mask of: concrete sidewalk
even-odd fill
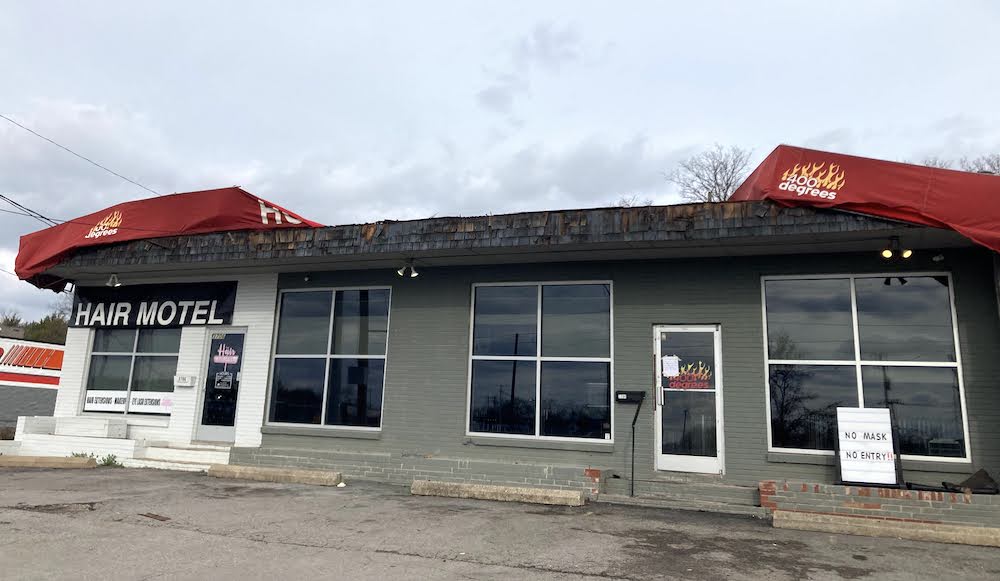
[[[575,508],[412,496],[403,488],[353,482],[341,488],[212,479],[200,474],[124,469],[71,470],[0,469],[0,577],[7,579],[319,579],[330,578],[371,579],[769,579],[1000,579],[1000,551],[995,549],[779,530],[749,518],[598,504]]]

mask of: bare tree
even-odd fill
[[[929,156],[922,159],[918,164],[923,166],[935,168],[946,169],[952,168],[954,161],[935,156]]]
[[[613,207],[621,207],[625,208],[636,207],[645,207],[654,205],[654,200],[650,198],[640,198],[638,194],[628,195],[623,194],[623,195],[619,197],[617,201],[612,204]]]
[[[747,176],[751,151],[735,146],[724,147],[716,143],[713,148],[706,150],[680,162],[677,168],[665,175],[666,179],[677,186],[683,199],[692,202],[721,202],[729,198]]]
[[[73,293],[67,290],[59,294],[57,299],[50,304],[50,310],[52,311],[52,315],[64,320],[69,320],[72,311],[73,299]]]
[[[980,173],[991,173],[996,175],[1000,175],[1000,153],[995,153],[991,154],[986,154],[971,159],[963,157],[960,161],[960,166],[964,171]]]

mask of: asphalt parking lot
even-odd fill
[[[750,518],[594,504],[579,509],[411,496],[402,488],[352,481],[343,489],[213,479],[201,474],[107,468],[88,470],[0,469],[0,578],[5,579],[500,579],[863,579],[1000,579],[1000,550],[995,549],[779,530]]]

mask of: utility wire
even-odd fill
[[[17,209],[28,213],[28,215],[35,218],[49,226],[53,226],[57,224],[56,221],[44,215],[21,204],[2,194],[0,194],[0,199],[7,202]]]
[[[46,220],[50,222],[42,222],[47,226],[55,226],[61,223],[68,224],[75,224],[92,227],[97,225],[97,223],[84,221],[80,219],[64,220],[56,218],[49,218],[38,213],[16,202],[4,195],[0,193],[0,200],[4,200],[11,204],[18,209],[25,210],[24,212],[8,210],[0,208],[0,212],[34,218],[39,221]],[[147,232],[159,234],[176,234],[176,232],[171,230],[154,229],[123,226],[119,226],[118,230],[129,230],[139,232]]]
[[[158,196],[162,194],[136,181],[124,176],[93,160],[80,154],[65,146],[35,131],[0,113],[1,118],[26,131],[54,145],[79,158],[103,170],[132,184],[140,187]]]

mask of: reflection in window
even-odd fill
[[[846,360],[854,358],[854,353],[850,290],[850,280],[840,279],[767,280],[765,284],[769,357],[773,359],[804,360]]]
[[[965,457],[965,446],[960,393],[956,368],[867,366],[863,368],[865,407],[886,407],[891,410],[900,445],[900,452],[904,454],[950,457]]]
[[[960,375],[948,276],[873,276],[802,280],[766,280],[765,292],[772,446],[778,448],[833,450],[836,407],[887,407],[893,410],[894,427],[898,431],[901,452],[906,455],[965,458],[967,454],[959,381]]]
[[[546,357],[610,357],[610,285],[580,285],[545,285],[542,290],[543,301],[542,308],[542,355]]]
[[[544,361],[541,370],[541,434],[545,436],[592,438],[605,438],[605,434],[610,434],[610,363],[592,362]]]
[[[792,448],[826,450],[832,450],[836,433],[836,407],[858,407],[856,369],[852,366],[789,365],[771,365],[769,375],[772,439],[774,446]]]
[[[277,342],[273,365],[269,421],[275,423],[310,424],[375,428],[380,427],[383,396],[388,329],[390,289],[360,289],[354,290],[284,292],[281,298],[281,309],[277,324]]]
[[[83,411],[123,413],[135,413],[168,415],[170,411],[170,398],[147,397],[137,398],[132,396],[137,392],[171,393],[174,389],[173,381],[176,374],[181,333],[181,328],[149,329],[95,329],[86,386],[87,391]]]
[[[329,341],[329,326],[331,311],[332,292],[326,291],[317,292],[291,292],[282,295],[280,311],[280,322],[277,335],[277,354],[326,354]]]
[[[471,415],[471,431],[482,432],[531,435],[535,433],[535,399],[536,361],[511,361],[475,360],[472,364]]]
[[[888,361],[956,361],[947,277],[880,277],[855,279],[861,354],[861,360]]]
[[[324,385],[325,359],[303,359],[281,358],[274,361],[271,401],[271,421],[284,423],[317,424],[321,423],[321,413]]]
[[[357,290],[337,292],[334,304],[334,342],[332,353],[343,354],[384,355],[387,340],[389,307],[389,289],[376,289],[374,290]]]
[[[714,394],[694,391],[671,391],[664,394],[664,401],[661,410],[661,454],[668,454],[716,457],[717,453],[716,404]]]
[[[474,295],[473,345],[470,395],[470,432],[573,438],[611,439],[611,359],[611,286],[607,284],[513,285],[477,286]],[[539,323],[542,337],[537,337]]]
[[[380,426],[382,403],[382,392],[384,373],[384,359],[331,359],[329,375],[329,391],[325,424],[332,425],[362,426],[375,427]]]
[[[536,341],[537,329],[537,286],[500,286],[490,287],[476,287],[475,294],[474,331],[473,350],[474,355],[512,356],[535,356],[537,349]]]

